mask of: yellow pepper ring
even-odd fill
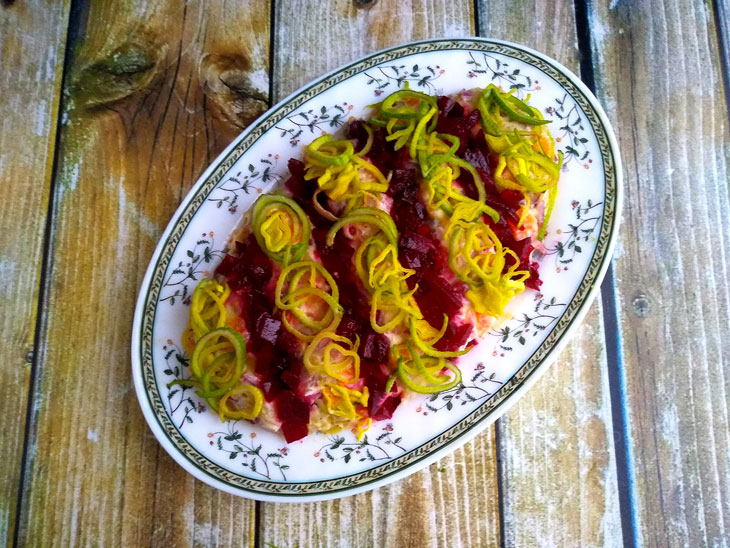
[[[262,409],[264,397],[262,391],[258,388],[249,384],[242,384],[222,396],[218,404],[218,413],[222,423],[226,418],[233,419],[238,419],[253,420],[259,415]],[[234,409],[229,406],[229,398],[234,397],[239,398],[243,396],[247,402],[243,409]]]
[[[226,323],[227,313],[224,305],[231,291],[226,282],[219,283],[214,280],[203,278],[194,290],[191,301],[190,324],[196,340],[215,328],[223,327]]]
[[[300,260],[308,248],[311,230],[310,221],[299,205],[291,198],[281,195],[263,195],[255,201],[253,208],[253,232],[257,242],[266,255],[282,266],[287,266],[290,262]]]
[[[290,315],[300,322],[306,328],[317,331],[326,330],[334,331],[342,318],[343,310],[339,302],[339,292],[335,281],[322,265],[313,261],[301,261],[283,268],[275,288],[275,306],[283,311],[282,322],[287,330],[303,341],[311,341],[316,333],[306,333],[293,324]],[[326,311],[319,317],[313,317],[311,312],[304,310],[305,305],[310,302],[316,304],[315,300],[326,305]],[[318,282],[328,286],[328,291],[318,288]],[[303,281],[305,286],[299,286]],[[286,292],[283,291],[286,284]]]
[[[354,153],[353,144],[347,140],[334,141],[332,135],[327,134],[316,139],[307,146],[307,154],[313,159],[328,165],[344,166],[349,162]]]

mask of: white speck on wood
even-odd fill
[[[249,75],[249,79],[252,86],[262,92],[268,94],[269,90],[269,76],[267,71],[263,69],[258,70],[254,71]]]
[[[40,100],[36,107],[36,115],[34,118],[34,131],[35,135],[41,137],[48,134],[52,130],[48,126],[50,113],[46,100]]]
[[[93,429],[89,428],[87,430],[87,439],[92,442],[94,443],[98,443],[99,439],[99,435],[97,431]]]
[[[221,531],[220,527],[209,522],[207,523],[195,523],[193,537],[195,545],[211,546],[216,544],[221,535]]]

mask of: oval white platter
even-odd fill
[[[181,204],[159,242],[141,287],[133,326],[132,363],[136,393],[148,424],[166,451],[185,469],[199,479],[228,492],[260,500],[290,501],[317,500],[346,496],[392,482],[418,470],[462,445],[484,429],[521,396],[546,368],[586,313],[609,263],[618,228],[621,205],[621,165],[613,133],[603,110],[579,79],[559,63],[525,47],[501,41],[472,38],[422,41],[384,50],[325,75],[286,98],[251,125],[212,163]],[[558,199],[545,242],[546,253],[538,259],[543,284],[540,292],[528,290],[510,304],[511,319],[484,337],[475,349],[458,362],[463,374],[463,385],[435,396],[412,395],[401,404],[390,421],[376,423],[360,443],[349,431],[334,435],[315,434],[288,445],[281,436],[242,421],[222,423],[189,388],[167,386],[172,380],[189,377],[188,358],[180,347],[180,336],[187,323],[191,293],[200,278],[213,271],[222,258],[228,236],[260,193],[271,191],[288,176],[287,160],[301,155],[302,147],[325,132],[335,132],[351,118],[367,115],[367,106],[405,85],[432,94],[450,94],[491,83],[514,90],[553,121],[549,127],[565,157]]]

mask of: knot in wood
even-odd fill
[[[217,107],[223,117],[230,123],[240,128],[244,128],[268,108],[268,76],[263,69],[257,71],[252,70],[251,63],[246,57],[238,53],[228,54],[208,54],[201,60],[199,78],[204,91]]]
[[[158,46],[143,38],[120,45],[110,53],[91,63],[81,70],[73,80],[71,87],[72,96],[78,104],[88,106],[110,104],[130,96],[142,89],[147,88],[157,72],[158,63],[164,56],[166,48]]]
[[[637,316],[642,317],[646,317],[649,313],[651,307],[649,298],[646,295],[640,294],[635,296],[632,302],[634,312]]]

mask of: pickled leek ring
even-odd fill
[[[189,381],[191,385],[196,385],[200,388],[195,392],[206,401],[218,414],[222,421],[228,418],[253,420],[260,413],[264,396],[258,388],[240,382],[246,370],[246,341],[237,331],[227,327],[222,327],[209,332],[197,341],[190,360],[190,370],[193,376]],[[251,400],[251,405],[242,410],[229,408],[228,401],[232,396],[248,395]]]
[[[364,192],[386,192],[388,188],[388,182],[377,167],[366,161],[360,155],[351,153],[352,145],[351,141],[331,141],[331,135],[326,135],[314,142],[329,136],[328,146],[336,144],[341,148],[346,147],[345,151],[336,156],[338,160],[334,160],[335,156],[325,161],[316,159],[309,153],[305,158],[306,169],[305,180],[317,179],[317,183],[320,189],[325,192],[330,199],[335,200],[345,199],[351,201]],[[371,139],[369,139],[370,147],[372,144]],[[325,146],[320,150],[325,150]]]
[[[233,329],[226,327],[222,327],[209,332],[198,340],[191,356],[190,369],[192,374],[198,379],[202,377],[205,370],[210,367],[218,356],[232,352],[235,354],[234,377],[239,377],[246,371],[246,342],[242,335]]]
[[[360,342],[358,335],[354,343],[349,339],[330,331],[323,331],[313,338],[303,354],[303,362],[308,371],[312,373],[324,373],[335,379],[348,384],[354,383],[359,379],[360,365],[360,358],[357,352]],[[337,361],[333,359],[333,353],[339,354],[343,359]],[[320,348],[323,342],[330,341],[323,349]],[[345,374],[349,369],[350,375]],[[322,354],[318,356],[320,349]]]
[[[253,208],[253,231],[257,242],[266,255],[282,266],[286,266],[291,262],[295,262],[301,259],[309,246],[311,227],[310,221],[299,205],[291,198],[281,195],[263,195],[256,200]]]
[[[551,217],[553,211],[557,196],[557,186],[547,190],[546,192],[548,196],[548,201],[544,216],[543,221],[537,236],[538,240],[541,241],[544,239],[546,232],[548,223]]]
[[[369,124],[362,124],[368,136],[365,144],[362,149],[354,155],[361,158],[367,155],[369,151],[370,151],[374,141],[374,133],[372,129]]]
[[[332,135],[326,134],[314,140],[307,147],[306,151],[308,156],[312,159],[325,165],[343,166],[350,162],[350,160],[354,154],[354,149],[352,143],[347,140],[334,141]]]
[[[481,93],[478,100],[478,105],[485,134],[499,136],[503,134],[502,127],[504,123],[503,113],[510,121],[531,126],[540,126],[550,123],[550,119],[545,121],[539,111],[512,95],[514,89],[506,93],[499,90],[494,84],[490,84]]]
[[[321,264],[313,261],[301,261],[290,265],[283,269],[277,281],[274,294],[276,307],[283,311],[282,322],[286,329],[301,340],[311,342],[319,331],[335,331],[342,317],[343,310],[339,302],[339,291],[333,278]],[[311,311],[303,310],[306,304],[311,308],[324,305],[325,311],[318,317],[314,317]],[[309,330],[315,333],[307,333],[293,323],[293,319]],[[318,287],[325,284],[329,287],[327,291]]]
[[[411,159],[416,160],[417,156],[418,145],[422,134],[425,130],[425,127],[431,118],[438,115],[438,109],[434,106],[420,119],[414,130],[409,150]]]
[[[469,348],[459,351],[441,351],[437,350],[431,346],[436,341],[429,341],[430,344],[422,339],[418,331],[416,324],[416,318],[412,317],[409,320],[409,328],[412,341],[420,351],[429,356],[438,357],[449,358],[461,356],[469,352]]]
[[[407,120],[420,118],[426,114],[430,108],[437,106],[434,97],[420,92],[408,89],[404,89],[393,93],[380,103],[379,113],[386,119],[396,119]],[[403,106],[397,105],[400,102]]]
[[[502,274],[505,265],[503,247],[495,233],[485,223],[477,222],[461,226],[455,226],[452,231],[448,243],[450,268],[461,280],[471,285],[480,284],[498,279]]]
[[[388,240],[390,244],[397,246],[398,242],[398,233],[393,220],[385,211],[376,208],[368,207],[356,208],[340,219],[329,229],[326,239],[326,244],[329,246],[333,245],[336,234],[340,229],[346,225],[356,223],[362,223],[371,225],[381,230]]]
[[[191,301],[190,318],[190,326],[196,340],[212,330],[226,325],[227,315],[225,302],[232,291],[226,282],[220,283],[214,280],[203,278],[195,288]]]
[[[324,383],[322,393],[325,399],[328,412],[331,414],[343,417],[350,420],[354,420],[358,418],[358,414],[354,406],[357,404],[366,407],[369,397],[369,392],[367,386],[363,387],[362,391],[352,389],[332,383]]]
[[[407,343],[411,356],[411,360],[416,367],[416,371],[409,367],[402,356],[398,356],[398,360],[397,375],[401,382],[409,389],[417,393],[430,394],[442,392],[453,388],[457,386],[461,383],[462,377],[459,368],[449,362],[439,362],[437,366],[439,371],[445,368],[453,373],[453,377],[445,382],[441,382],[428,371],[423,363],[420,356],[414,351],[410,343]],[[412,378],[415,377],[424,380],[426,384],[419,384]]]
[[[239,419],[252,420],[259,416],[262,409],[264,397],[262,391],[258,388],[249,384],[243,384],[231,390],[221,397],[218,403],[218,413],[222,423],[227,418],[236,420]],[[229,406],[228,401],[231,397],[239,397],[246,396],[248,405],[242,409],[233,409]]]

